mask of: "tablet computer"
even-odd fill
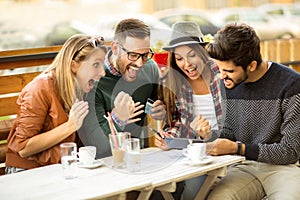
[[[173,149],[182,149],[187,148],[187,146],[191,143],[204,143],[205,141],[206,140],[198,139],[181,138],[176,138],[168,137],[170,138],[165,138],[166,143],[168,147],[168,148]]]

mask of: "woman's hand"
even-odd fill
[[[196,132],[198,136],[200,136],[204,139],[209,139],[209,138],[211,135],[211,127],[208,121],[200,114],[190,123],[190,127]]]
[[[169,149],[164,139],[166,137],[171,137],[170,134],[167,133],[161,130],[159,131],[160,135],[159,137],[159,135],[155,133],[155,138],[154,142],[155,146],[156,146],[163,150],[167,150]]]
[[[89,111],[88,109],[89,109],[88,103],[84,101],[80,101],[76,99],[75,103],[72,106],[69,115],[68,123],[69,121],[72,125],[73,124],[75,130],[74,131],[74,132],[80,128],[82,126],[84,118],[85,118]]]

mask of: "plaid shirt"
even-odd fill
[[[104,62],[104,67],[108,69],[111,74],[115,76],[121,76],[120,72],[115,69],[109,61],[109,57],[112,55],[112,51],[110,49],[109,52],[106,54]]]
[[[190,129],[190,123],[194,120],[193,111],[193,91],[191,87],[187,84],[182,84],[181,92],[180,92],[175,101],[176,108],[176,112],[172,114],[172,126],[165,128],[166,132],[173,135],[174,137],[189,138],[195,138],[197,134],[191,127]],[[218,67],[212,60],[208,63],[211,70],[210,89],[213,99],[215,110],[218,125],[221,130],[222,112],[221,100],[220,81],[220,75]]]

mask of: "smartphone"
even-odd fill
[[[145,113],[148,114],[152,114],[151,109],[153,108],[153,104],[155,101],[149,98],[148,97],[145,108]]]
[[[188,144],[189,145],[191,141],[191,139],[185,138],[177,138],[167,137],[169,138],[165,138],[166,143],[168,147],[168,148],[173,149],[182,149],[187,148]]]
[[[165,138],[166,143],[168,147],[168,148],[173,149],[182,149],[187,148],[187,146],[191,143],[204,143],[205,141],[201,139],[197,139],[183,138],[174,138],[168,137],[170,138]]]

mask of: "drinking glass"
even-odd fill
[[[63,174],[66,179],[72,179],[77,177],[77,147],[76,143],[72,142],[66,142],[68,143],[64,143],[60,144],[61,156],[61,162],[63,170]]]
[[[131,138],[125,140],[125,152],[126,159],[125,157],[126,162],[126,166],[129,172],[130,171],[134,172],[136,171],[140,171],[141,167],[141,162],[140,145],[140,139],[138,138]]]
[[[109,134],[109,138],[110,144],[111,149],[114,162],[114,168],[121,169],[125,168],[126,167],[125,158],[125,154],[124,141],[129,138],[130,138],[130,133],[128,132],[119,132],[116,134]]]

